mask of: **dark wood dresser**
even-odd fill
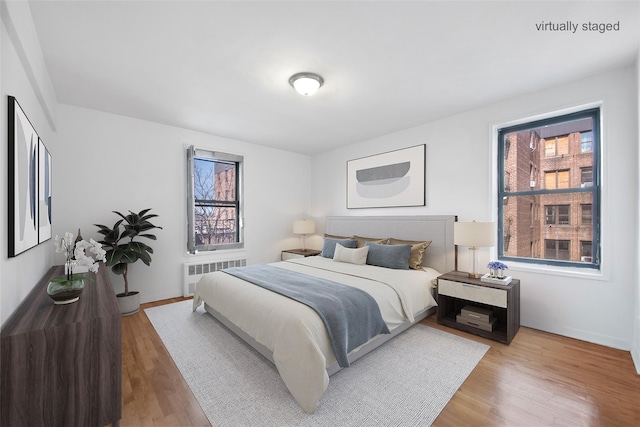
[[[82,273],[95,279],[87,283],[79,301],[66,305],[54,305],[53,301],[47,294],[46,289],[50,279],[64,274],[63,266],[52,267],[2,327],[0,349],[1,367],[0,426],[104,426],[108,424],[118,425],[121,417],[122,403],[122,373],[121,315],[108,273],[108,268],[101,264],[98,273]]]

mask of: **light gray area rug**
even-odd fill
[[[431,424],[487,351],[488,346],[422,325],[415,326],[333,376],[317,410],[312,414],[305,414],[289,393],[272,364],[204,311],[202,306],[193,314],[191,310],[191,300],[150,308],[145,311],[208,418],[213,426],[427,426]]]

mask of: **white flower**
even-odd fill
[[[58,253],[62,252],[63,250],[61,243],[60,237],[57,234],[54,239],[55,248],[55,252]]]
[[[55,243],[56,253],[65,253],[66,259],[66,264],[68,265],[67,280],[72,280],[73,270],[76,267],[85,267],[90,271],[96,273],[99,267],[98,261],[105,259],[106,253],[102,248],[101,244],[92,239],[88,242],[81,240],[77,242],[74,241],[74,235],[67,231],[62,239],[56,235],[54,241]],[[87,249],[90,253],[88,256]]]
[[[95,239],[90,239],[90,252],[94,254],[96,259],[99,260],[104,260],[106,255],[106,251],[102,249],[102,245],[94,240]]]

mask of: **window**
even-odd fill
[[[600,264],[599,257],[600,227],[599,222],[600,179],[599,150],[600,109],[592,109],[584,111],[498,129],[498,258],[531,263],[598,268]],[[540,171],[540,183],[535,183],[536,171]],[[509,143],[509,160],[505,156],[505,149]],[[504,180],[509,177],[509,186]]]
[[[241,180],[243,158],[240,156],[197,149],[190,147],[187,151],[188,177],[188,252],[193,253],[221,249],[231,249],[243,247],[241,218],[242,206]]]
[[[532,188],[536,186],[537,178],[537,169],[535,165],[531,163],[530,166],[530,185],[528,185]]]
[[[569,170],[562,170],[560,171],[551,171],[545,172],[545,188],[550,189],[569,188]]]
[[[590,204],[584,204],[582,205],[581,206],[581,224],[584,225],[589,225],[589,227],[592,223],[592,205]]]
[[[583,153],[592,151],[593,136],[593,132],[591,131],[581,132],[581,152]]]
[[[593,171],[592,167],[585,167],[581,168],[581,186],[584,187],[591,186],[593,180],[592,175],[593,177]]]
[[[580,249],[581,261],[584,262],[590,262],[592,259],[592,242],[590,241],[581,241],[580,244]]]
[[[568,134],[563,136],[559,136],[551,137],[545,139],[545,157],[552,157],[565,155],[569,153],[569,138]]]
[[[570,240],[557,240],[545,239],[545,259],[562,260],[570,260]]]
[[[545,208],[545,225],[569,225],[569,213],[570,205],[546,205]]]
[[[531,222],[530,223],[530,227],[532,227],[534,226],[535,212],[535,204],[532,202],[530,202],[530,218]]]

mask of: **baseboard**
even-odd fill
[[[544,322],[527,322],[527,324],[521,323],[521,326],[523,326],[575,339],[622,350],[631,351],[632,347],[632,343],[621,338],[598,334],[589,331],[571,328],[558,327],[557,325],[548,324]]]
[[[632,359],[634,363],[636,370],[637,374],[640,375],[640,316],[636,316],[635,321],[635,336],[633,346],[631,352]]]
[[[159,292],[157,293],[140,292],[140,299],[141,303],[145,303],[165,300],[166,299],[181,297],[183,296],[181,290],[182,289],[176,289],[172,291]]]
[[[631,352],[632,359],[634,363],[636,370],[637,374],[640,375],[640,348],[636,347]]]

